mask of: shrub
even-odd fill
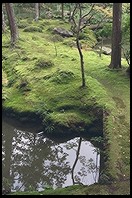
[[[85,39],[84,40],[88,38],[88,37],[84,32],[80,32],[79,37],[80,41],[81,39]]]
[[[103,27],[102,29],[97,30],[95,34],[96,34],[97,38],[100,37],[106,37],[106,38],[110,36],[111,36],[112,32],[112,23],[106,23]]]
[[[130,14],[123,14],[122,21],[122,44],[123,54],[129,66],[130,66]]]

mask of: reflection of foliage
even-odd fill
[[[87,176],[87,172],[85,168],[86,167],[81,167],[80,171],[77,173],[81,176]]]
[[[78,146],[78,138],[77,141],[73,140],[75,141],[70,141],[69,143],[65,145],[66,149],[71,150],[69,149],[77,150],[74,148]]]
[[[42,189],[42,187],[47,185],[54,186],[52,185],[58,186],[63,184],[66,179],[66,175],[68,174],[70,169],[69,165],[65,162],[67,154],[63,152],[62,148],[58,146],[56,146],[54,142],[48,139],[44,138],[43,139],[38,137],[37,134],[27,133],[29,132],[24,132],[19,130],[15,130],[16,132],[12,142],[12,153],[10,170],[12,181],[15,183],[12,183],[12,189],[15,190],[27,190],[31,187],[37,190],[40,186]]]
[[[87,161],[85,156],[81,156],[79,157],[80,161],[81,162],[83,166],[80,170],[80,171],[82,171],[77,173],[81,176],[87,176],[87,173],[92,173],[94,181],[97,182],[97,175],[99,171],[98,158],[98,156],[100,153],[98,148],[94,149],[94,152],[96,152],[96,161],[94,162],[95,161],[91,158],[88,160]]]
[[[80,138],[75,138],[70,140],[65,143],[56,143],[49,139],[42,136],[41,137],[36,134],[30,133],[15,129],[13,134],[10,139],[10,144],[8,140],[8,143],[13,147],[9,150],[11,151],[10,155],[11,159],[9,164],[7,160],[7,154],[5,151],[8,146],[6,142],[7,137],[8,133],[4,133],[2,149],[3,149],[3,162],[4,170],[9,165],[9,174],[7,178],[11,178],[10,189],[20,191],[25,191],[30,189],[32,190],[45,189],[46,186],[53,187],[62,187],[67,182],[67,178],[70,173],[72,168],[70,165],[71,159],[73,164],[73,157],[77,153],[78,147],[80,143]],[[90,166],[88,161],[85,156],[77,156],[76,160],[80,161],[81,169],[77,173],[74,173],[74,177],[75,183],[81,183],[83,178],[88,176],[89,173],[94,174],[94,170],[88,171],[88,168],[94,168],[94,160]],[[72,154],[70,157],[70,153]]]
[[[94,163],[92,157],[89,161],[88,166],[88,171],[90,171],[93,175],[94,180],[96,183],[97,177],[97,171],[100,169],[96,166],[98,165]]]
[[[77,161],[78,159],[81,164],[81,167],[79,171],[75,174],[74,172],[74,176],[73,178],[73,173],[74,169],[72,168],[72,176],[73,184],[78,183],[82,183],[84,178],[87,178],[90,173],[90,175],[92,174],[94,182],[96,183],[98,179],[99,167],[99,161],[98,163],[99,158],[98,157],[100,153],[99,148],[94,148],[93,151],[93,155],[95,152],[96,157],[95,162],[91,157],[90,159],[86,159],[86,156],[85,156],[80,155],[79,157],[79,152],[81,152],[80,149],[82,139],[79,139],[78,150],[77,148],[76,154],[76,158],[73,166],[75,169],[76,164],[77,166]],[[86,184],[86,181],[85,182]]]

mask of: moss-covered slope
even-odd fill
[[[9,44],[9,32],[3,33],[2,46],[2,89],[3,109],[16,113],[27,117],[35,114],[40,116],[45,124],[47,121],[52,130],[54,125],[55,126],[77,129],[81,129],[89,125],[99,117],[98,110],[102,110],[103,114],[104,134],[106,141],[105,147],[107,156],[102,181],[106,182],[105,179],[106,172],[109,177],[121,182],[129,179],[129,165],[130,161],[129,150],[130,142],[129,138],[130,122],[129,78],[127,77],[125,72],[126,66],[126,61],[122,59],[123,69],[119,71],[113,71],[107,68],[110,62],[110,56],[102,55],[101,57],[90,48],[97,42],[92,32],[88,30],[84,32],[86,40],[81,40],[85,66],[86,88],[82,89],[81,86],[81,75],[79,54],[75,45],[75,37],[65,38],[58,35],[54,35],[52,31],[54,27],[61,27],[69,29],[69,24],[58,20],[41,20],[38,22],[30,22],[30,25],[26,20],[19,23],[19,33],[20,37],[15,48],[10,49]],[[129,193],[129,184],[126,191]],[[99,188],[104,189],[103,184]],[[40,27],[38,28],[29,28],[32,27]],[[24,26],[21,24],[27,24]],[[111,191],[106,192],[110,193]]]

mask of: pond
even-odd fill
[[[69,186],[75,184],[79,184],[90,185],[94,183],[98,182],[99,177],[100,159],[100,155],[99,148],[96,147],[87,140],[87,137],[70,137],[62,139],[52,138],[46,137],[41,133],[36,133],[37,129],[37,126],[28,128],[24,125],[18,124],[6,118],[2,118],[2,170],[3,188],[8,189],[13,192],[17,191],[36,190],[41,191],[49,187],[55,188],[60,187],[64,187]]]

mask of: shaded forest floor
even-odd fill
[[[105,110],[108,114],[104,116],[104,133],[107,140],[107,146],[106,151],[108,156],[105,166],[105,174],[109,175],[114,181],[110,184],[106,185],[104,180],[104,184],[96,184],[89,186],[81,186],[77,185],[68,187],[63,189],[59,189],[53,190],[49,189],[42,192],[17,192],[17,194],[62,194],[99,195],[126,195],[130,193],[130,182],[129,178],[130,174],[130,93],[130,85],[129,78],[125,72],[127,67],[126,61],[122,59],[123,70],[110,70],[108,66],[110,62],[110,56],[104,55],[100,56],[92,50],[92,46],[97,42],[92,32],[87,31],[85,32],[89,37],[89,38],[81,40],[84,59],[86,80],[86,89],[80,89],[81,83],[80,62],[78,52],[75,46],[75,42],[74,38],[62,38],[61,36],[52,34],[52,29],[57,26],[62,27],[69,28],[69,24],[58,20],[42,20],[38,23],[30,21],[30,26],[39,27],[31,33],[31,29],[26,21],[22,20],[19,27],[20,27],[19,32],[20,38],[14,49],[10,49],[9,44],[9,34],[8,32],[3,35],[2,46],[2,90],[3,108],[9,110],[20,113],[25,112],[39,113],[44,120],[47,111],[50,122],[66,127],[71,127],[71,124],[82,123],[88,124],[92,121],[89,115],[88,117],[88,109],[92,106],[99,107]],[[26,33],[24,29],[28,27],[29,29]]]

